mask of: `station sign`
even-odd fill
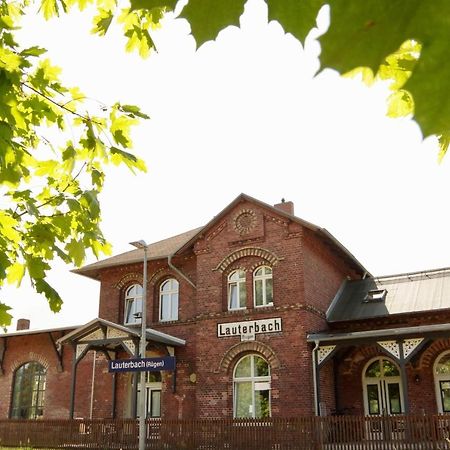
[[[171,371],[175,370],[176,362],[175,357],[171,356],[165,357],[143,358],[134,358],[118,360],[109,360],[109,372],[121,372],[160,371],[164,370],[167,371]]]
[[[275,318],[227,323],[217,323],[217,336],[220,338],[225,337],[240,336],[242,341],[247,340],[254,340],[256,334],[269,333],[276,333],[282,331],[282,319],[279,317]]]

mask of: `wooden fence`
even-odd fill
[[[339,416],[319,417],[275,418],[260,420],[222,419],[188,420],[159,420],[151,419],[147,421],[147,449],[186,450],[321,450],[437,450],[450,449],[450,415],[438,415],[434,416],[401,416],[381,417]],[[0,447],[7,447],[83,449],[138,449],[138,422],[133,420],[3,420],[0,423]]]

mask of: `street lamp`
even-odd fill
[[[146,347],[146,308],[147,286],[147,253],[148,247],[144,240],[139,240],[141,241],[130,242],[131,245],[139,249],[144,249],[143,272],[143,284],[142,301],[141,324],[140,347],[140,357],[145,359]],[[145,450],[146,436],[146,401],[145,376],[146,372],[142,371],[140,373],[140,385],[141,387],[138,405],[139,415],[139,450]]]

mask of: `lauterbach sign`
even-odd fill
[[[169,356],[168,357],[150,358],[139,358],[119,360],[113,360],[109,361],[109,372],[125,372],[148,371],[160,371],[162,370],[171,371],[175,370],[175,357]]]
[[[282,318],[271,318],[269,319],[224,323],[217,324],[217,335],[219,338],[223,337],[240,336],[242,340],[254,340],[256,334],[282,332]]]

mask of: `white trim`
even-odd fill
[[[249,412],[254,419],[255,417],[256,406],[255,401],[255,392],[262,390],[269,390],[269,417],[271,417],[271,370],[269,362],[263,357],[255,353],[251,353],[240,358],[235,365],[233,372],[233,417],[236,418],[236,407],[237,409],[236,399],[237,395],[236,390],[238,383],[251,383],[252,403],[250,406],[251,410]],[[242,377],[236,377],[236,370],[240,363],[247,358],[251,358],[250,367],[250,376]],[[255,357],[261,358],[267,364],[268,370],[268,375],[264,376],[255,376]]]
[[[163,281],[160,286],[159,291],[159,322],[165,322],[178,320],[179,304],[179,281],[175,278],[170,278]],[[169,317],[165,318],[162,317],[163,311],[162,307],[162,303],[163,297],[169,302],[169,306],[170,312]],[[169,285],[169,289],[163,290],[166,285]]]
[[[142,287],[139,283],[135,283],[129,286],[128,286],[125,292],[124,301],[124,325],[132,325],[141,323],[141,319],[133,316],[141,311],[142,314],[142,307],[143,291]],[[128,320],[128,305],[131,304],[130,308],[136,310],[134,314],[132,314],[132,319]],[[135,289],[135,292],[132,296],[129,292]],[[137,304],[140,299],[140,309]],[[139,291],[138,286],[140,289]]]
[[[261,265],[256,268],[253,272],[253,303],[255,308],[259,308],[264,307],[273,306],[273,270],[270,266],[266,265]],[[262,299],[263,303],[260,305],[256,305],[256,282],[261,280],[262,286]],[[267,283],[269,279],[272,283],[272,301],[270,302],[267,301]],[[264,273],[258,276],[257,277],[256,272],[262,269]],[[270,269],[270,274],[266,274],[266,269]]]
[[[246,287],[246,272],[242,269],[236,269],[230,273],[227,277],[227,302],[228,310],[230,311],[243,310],[247,307],[246,303],[242,306],[240,306],[240,298],[242,286],[245,290],[246,295],[247,294]],[[231,305],[231,286],[236,286],[236,292],[237,302],[239,306],[232,308]],[[230,279],[237,273],[237,279]],[[241,277],[241,271],[244,274]]]

